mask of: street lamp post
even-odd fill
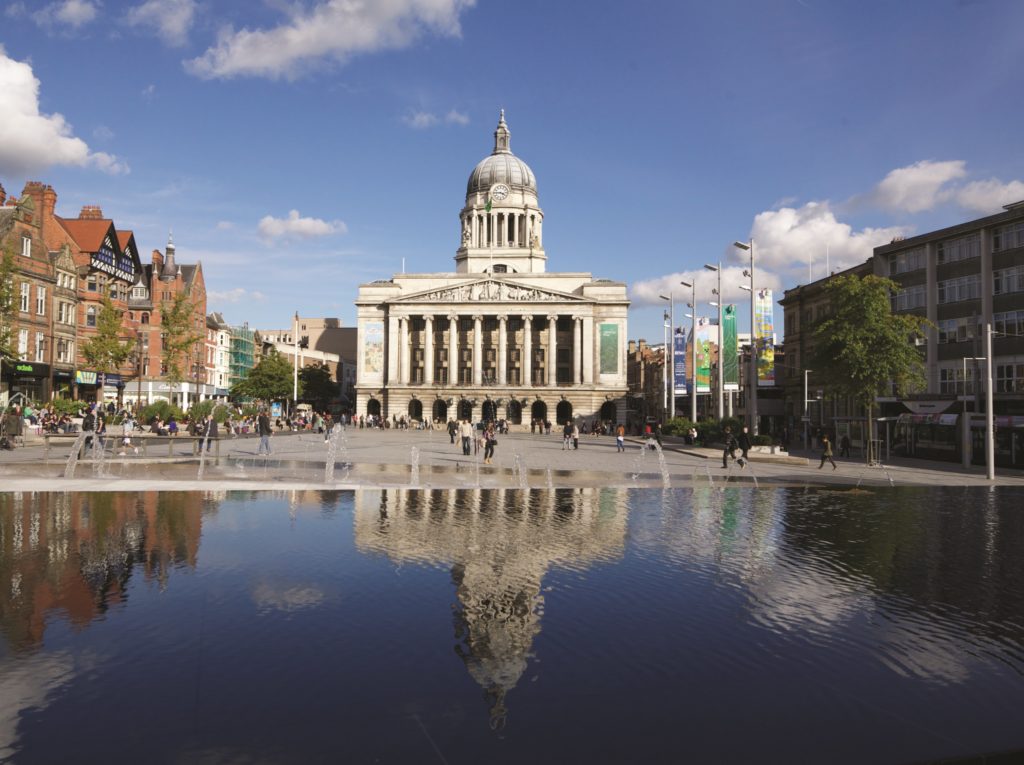
[[[299,315],[297,310],[294,317],[293,332],[293,401],[292,411],[294,412],[297,405],[298,375],[298,345],[299,339],[298,335],[299,325]]]
[[[809,413],[808,406],[809,402],[808,393],[808,376],[812,369],[804,369],[804,414],[803,418],[804,424],[804,441],[805,449],[810,449],[809,421]]]
[[[718,359],[716,385],[717,397],[717,417],[720,422],[724,417],[724,389],[723,366],[723,358],[722,305],[722,295],[721,284],[722,268],[720,262],[718,266],[705,264],[703,268],[718,273],[718,286],[713,291],[717,298],[717,302],[711,302],[712,305],[717,306],[718,312],[718,336],[717,341]]]
[[[668,312],[663,312],[663,340],[664,344],[663,357],[663,419],[668,410],[669,393],[668,374],[669,367],[668,356],[668,339],[671,329],[670,320],[670,316]]]
[[[757,367],[757,346],[755,308],[754,250],[754,242],[752,238],[749,243],[745,243],[737,241],[733,243],[735,247],[745,251],[749,251],[749,270],[744,270],[744,275],[749,277],[751,334],[750,387],[748,398],[749,426],[751,435],[758,435],[758,424],[757,395],[758,390]]]
[[[663,295],[659,295],[660,298],[669,302],[670,307],[669,318],[670,322],[669,341],[671,346],[668,350],[668,355],[669,381],[667,385],[668,391],[668,405],[669,419],[675,419],[675,383],[674,374],[675,368],[674,359],[675,335],[674,306],[673,293],[670,291],[668,296]]]
[[[968,361],[972,361],[976,362],[986,360],[986,357],[963,357],[962,362],[963,398],[962,409],[963,418],[962,437],[961,448],[962,446],[962,466],[967,469],[970,464],[971,441],[970,430],[970,420],[967,410],[967,379],[966,370]],[[974,405],[971,412],[977,408],[977,392],[979,380],[975,382],[974,395]]]
[[[692,292],[692,296],[690,305],[691,311],[691,347],[692,365],[690,405],[690,421],[695,424],[697,420],[697,349],[696,326],[696,279],[691,283],[681,281],[680,284],[685,287],[691,288]]]

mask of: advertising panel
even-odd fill
[[[774,334],[773,323],[773,310],[772,291],[768,289],[757,290],[755,301],[755,322],[757,357],[758,387],[765,387],[774,386],[775,382],[774,353],[773,338]]]
[[[603,323],[599,325],[600,347],[600,374],[619,374],[619,325],[614,323]]]
[[[674,387],[676,395],[684,395],[688,394],[688,383],[686,366],[688,358],[688,346],[686,334],[677,327],[674,333],[673,350],[673,367]]]
[[[710,393],[711,363],[713,343],[712,334],[713,329],[717,332],[717,328],[713,328],[709,319],[703,317],[698,319],[697,334],[697,393]]]
[[[383,370],[384,348],[384,326],[382,321],[369,321],[364,324],[364,372],[368,374],[381,374]]]
[[[736,307],[733,303],[725,306],[723,312],[723,335],[722,339],[723,347],[723,388],[726,392],[739,390],[739,369],[736,324]]]

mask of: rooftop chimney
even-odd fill
[[[103,220],[104,216],[101,207],[97,205],[86,205],[82,207],[79,217],[79,219],[99,220]]]

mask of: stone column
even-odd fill
[[[532,386],[532,316],[528,315],[523,317],[524,321],[524,337],[522,362],[521,367],[523,377],[522,384],[525,386]]]
[[[557,314],[552,314],[547,316],[549,329],[547,363],[547,371],[548,385],[554,388],[557,384],[557,366],[556,362],[557,350]]]
[[[434,347],[433,324],[433,315],[425,315],[425,350],[424,354],[425,358],[424,381],[424,385],[433,385],[434,381]]]
[[[581,316],[573,316],[574,330],[573,359],[573,384],[578,386],[581,382],[582,320]]]
[[[498,316],[499,322],[498,357],[497,372],[498,378],[497,383],[502,386],[507,385],[507,316],[505,315]]]
[[[513,237],[512,246],[519,248],[519,214],[512,214],[512,221]]]
[[[410,368],[411,361],[410,334],[410,317],[400,317],[400,351],[401,355],[400,370],[400,382],[404,384],[409,383],[411,379]]]
[[[472,374],[473,386],[482,386],[482,325],[483,315],[474,315],[473,362]]]
[[[448,385],[458,385],[458,314],[448,314],[449,323],[448,374],[449,376]]]
[[[498,241],[497,218],[497,213],[492,213],[489,215],[490,223],[490,230],[489,247],[496,247]]]
[[[387,359],[387,374],[386,379],[388,384],[395,384],[399,382],[400,355],[399,328],[399,320],[396,316],[392,315],[388,319],[388,327],[386,339]]]
[[[594,324],[594,319],[591,315],[583,319],[583,339],[582,343],[583,365],[583,384],[593,384],[594,380],[594,361],[595,355]]]

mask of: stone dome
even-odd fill
[[[480,161],[470,175],[467,186],[467,198],[476,193],[487,193],[495,183],[505,183],[511,190],[529,191],[536,195],[537,189],[535,175],[528,165],[512,153],[509,147],[510,132],[504,118],[504,111],[502,110],[495,136],[495,147],[492,154]]]

